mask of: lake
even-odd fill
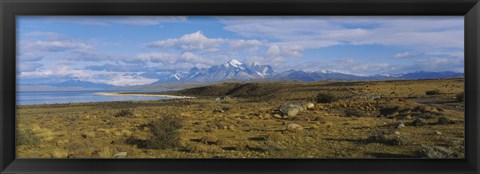
[[[105,96],[97,95],[94,93],[109,92],[160,92],[151,90],[147,91],[124,91],[102,90],[97,90],[93,91],[17,91],[16,96],[16,104],[19,105],[45,104],[56,104],[71,103],[94,102],[99,102],[122,101],[128,101],[151,100],[161,100],[170,99],[165,97],[153,96]]]

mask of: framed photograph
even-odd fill
[[[0,5],[1,17],[0,140],[0,173],[303,173],[479,173],[478,84],[480,25],[480,6],[477,0],[459,1],[449,0],[433,1],[425,0],[415,1],[395,0],[387,1],[269,1],[222,1],[210,0],[199,2],[190,0],[170,1],[133,1],[128,0],[94,1],[2,0]]]

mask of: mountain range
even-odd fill
[[[270,79],[279,80],[300,81],[307,82],[333,80],[376,80],[415,79],[428,79],[447,78],[464,77],[463,73],[447,71],[441,72],[434,72],[420,71],[402,74],[379,74],[371,76],[360,76],[342,73],[330,70],[322,70],[310,72],[299,70],[290,70],[282,72],[275,72],[272,67],[268,65],[258,65],[254,64],[246,65],[235,59],[232,59],[226,63],[219,65],[212,66],[208,68],[193,68],[187,72],[170,74],[171,75],[157,81],[153,84],[160,84],[174,82],[215,82],[235,79],[236,80]]]
[[[343,80],[347,81],[358,80],[400,80],[429,79],[452,78],[459,78],[464,77],[464,73],[452,72],[453,71],[434,72],[422,71],[400,74],[380,74],[369,76],[361,76],[343,73],[330,70],[306,71],[300,70],[291,70],[280,72],[274,71],[272,67],[268,65],[261,65],[253,64],[247,65],[235,59],[233,59],[223,64],[217,65],[206,68],[199,68],[195,67],[186,72],[178,72],[162,77],[158,77],[158,81],[154,82],[149,86],[155,86],[167,84],[196,83],[207,83],[236,80],[245,81],[253,80],[256,81],[268,80],[291,81],[311,82],[316,81],[326,81]],[[58,83],[44,84],[44,86],[59,88],[71,88],[94,89],[111,89],[117,87],[112,85],[78,80],[71,80]]]

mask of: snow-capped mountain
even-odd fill
[[[293,81],[302,81],[307,82],[333,80],[387,80],[410,79],[426,79],[445,78],[464,77],[463,73],[452,72],[448,71],[442,72],[429,72],[423,71],[401,74],[380,74],[369,76],[360,76],[342,73],[334,70],[318,70],[310,72],[299,70],[290,70],[282,72],[274,72],[271,66],[267,65],[258,65],[254,64],[248,65],[241,62],[235,59],[233,59],[225,63],[219,65],[215,65],[208,68],[200,68],[194,67],[187,72],[179,73],[174,73],[165,78],[159,79],[155,84],[174,82],[214,82],[228,80],[241,80],[264,79],[286,80]]]
[[[255,64],[247,65],[235,59],[233,59],[223,64],[212,66],[208,68],[201,68],[193,67],[190,71],[183,73],[175,73],[171,75],[164,79],[157,81],[156,84],[170,82],[213,82],[233,79],[240,80],[246,80],[266,78],[272,78],[273,71],[271,67],[267,65],[257,65]]]

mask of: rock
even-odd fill
[[[290,104],[282,104],[279,108],[278,110],[285,116],[296,116],[299,112],[303,110],[303,106],[297,103],[294,103]]]
[[[114,157],[117,158],[123,158],[127,156],[127,152],[119,152],[115,154]]]
[[[405,124],[404,123],[400,123],[397,127],[398,128],[404,128],[405,126]]]
[[[304,105],[306,109],[310,109],[309,110],[314,108],[315,107],[314,103],[308,102],[309,103],[305,103]]]
[[[443,133],[439,131],[435,131],[436,136],[437,135],[441,135]]]
[[[293,124],[294,123],[287,125],[287,126],[286,130],[290,132],[299,132],[303,130],[303,127],[297,124]]]

